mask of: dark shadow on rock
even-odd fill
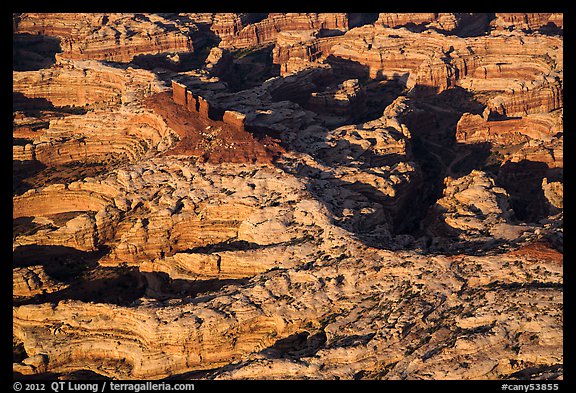
[[[198,54],[185,52],[181,53],[175,53],[145,54],[141,54],[134,57],[130,63],[131,67],[138,68],[152,71],[156,69],[162,69],[169,70],[173,72],[184,72],[199,68],[199,58]],[[205,59],[207,56],[207,52],[204,57]]]
[[[25,33],[13,34],[13,71],[35,71],[46,68],[50,68],[56,61],[55,54],[62,52],[59,38],[42,35],[36,35]]]
[[[29,110],[54,110],[55,108],[52,102],[44,98],[30,98],[19,92],[13,92],[13,111],[17,111],[22,110],[24,111]]]
[[[262,354],[269,358],[277,359],[280,358],[296,358],[313,356],[323,347],[327,340],[326,334],[322,331],[311,334],[304,330],[303,332],[295,333],[285,338],[277,340],[273,345],[261,351]]]
[[[259,244],[245,241],[241,240],[232,240],[219,243],[196,247],[179,252],[184,253],[192,253],[209,254],[217,252],[234,251],[254,250],[262,248],[263,246]]]
[[[345,31],[338,29],[331,29],[321,28],[318,32],[318,36],[319,38],[330,37],[340,36],[345,34]]]
[[[558,26],[553,22],[549,22],[549,23],[543,26],[538,29],[538,33],[549,36],[558,36],[563,37],[563,28]]]
[[[34,217],[19,217],[13,219],[13,239],[18,236],[27,235],[32,235],[39,230],[44,229],[55,229],[55,227],[51,225],[44,225],[33,222]]]
[[[47,303],[57,303],[64,300],[76,300],[85,302],[106,303],[127,306],[144,295],[145,291],[145,282],[137,268],[133,267],[101,267],[99,266],[83,272],[70,282],[68,287],[59,291],[45,294],[38,295],[30,299],[13,301],[15,305]]]
[[[13,170],[12,174],[13,182],[13,195],[20,195],[33,187],[28,183],[25,180],[36,175],[46,168],[46,166],[40,162],[35,160],[27,160],[25,161],[13,161]]]
[[[556,364],[554,365],[537,365],[530,367],[525,368],[510,375],[508,379],[530,380],[539,379],[550,380],[554,380],[564,375],[564,364]]]
[[[419,237],[424,234],[423,221],[426,217],[430,209],[442,195],[445,187],[444,180],[449,175],[454,176],[454,171],[460,176],[468,174],[474,169],[482,169],[486,163],[490,153],[491,143],[485,143],[465,145],[456,142],[456,126],[464,112],[476,113],[481,112],[483,108],[482,104],[476,101],[471,93],[459,88],[446,90],[436,95],[424,95],[413,101],[417,110],[410,113],[403,119],[411,133],[412,150],[414,160],[421,170],[423,181],[407,215],[396,228],[396,234],[412,234]]]
[[[243,240],[231,239],[226,241],[205,246],[200,246],[185,250],[179,251],[179,253],[209,254],[220,252],[236,251],[259,250],[279,246],[289,246],[315,240],[310,234],[302,237],[293,239],[288,241],[264,245]]]
[[[13,377],[14,381],[26,381],[28,380],[33,381],[37,380],[42,381],[44,380],[49,381],[56,381],[61,374],[55,373],[42,373],[27,375],[22,374],[17,372],[13,372]]]
[[[33,98],[28,97],[22,93],[18,92],[12,92],[13,100],[13,111],[24,111],[26,114],[37,117],[39,111],[48,111],[57,112],[63,114],[84,114],[87,112],[87,108],[80,106],[70,105],[60,106],[56,106],[49,100],[43,97]]]
[[[161,272],[140,272],[146,283],[146,295],[159,300],[176,299],[182,298],[195,297],[203,293],[217,291],[226,286],[231,285],[242,285],[248,282],[250,278],[232,279],[200,279],[196,280],[178,279],[172,279],[167,273]]]
[[[505,189],[509,193],[511,206],[515,213],[516,218],[525,222],[536,222],[548,215],[548,205],[542,187],[542,180],[546,177],[550,181],[561,181],[563,176],[563,168],[549,168],[547,164],[543,162],[536,162],[527,160],[523,160],[519,162],[507,162],[501,167],[496,180],[497,184]]]
[[[98,263],[99,259],[108,252],[109,248],[104,246],[93,252],[87,252],[64,246],[51,246],[30,245],[17,247],[13,253],[13,267],[25,267],[35,265],[42,265],[46,274],[55,280],[69,285],[65,288],[56,292],[40,294],[31,298],[14,300],[14,305],[35,304],[50,302],[55,303],[64,300],[76,300],[88,302],[110,303],[120,305],[128,305],[143,295],[145,290],[145,282],[137,268],[124,266],[116,267],[101,267]]]
[[[354,117],[355,122],[359,123],[372,121],[381,117],[384,110],[388,106],[398,97],[403,94],[406,88],[405,83],[401,78],[394,78],[394,75],[392,79],[382,80],[370,80],[366,85],[366,100],[364,108]]]
[[[180,380],[191,380],[210,379],[210,376],[222,369],[222,367],[213,368],[202,370],[195,370],[187,372],[175,374],[163,379],[168,381],[173,380],[177,381]]]
[[[22,361],[28,357],[28,355],[25,350],[24,345],[22,342],[13,337],[13,363]]]
[[[103,381],[108,380],[112,380],[112,378],[102,375],[90,370],[80,370],[66,373],[66,379],[69,380],[87,381],[88,380],[92,381],[101,380]]]
[[[492,157],[492,144],[489,142],[479,142],[481,143],[465,144],[457,143],[454,147],[455,151],[458,152],[458,156],[451,162],[448,175],[455,177],[459,177],[467,175],[475,169],[479,169],[492,174],[496,166],[499,166],[500,162],[495,162],[492,166],[488,166]]]
[[[361,82],[365,82],[370,77],[369,72],[369,68],[365,65],[353,60],[346,59],[330,54],[325,61],[326,63],[331,65],[334,73],[338,75],[347,75],[347,79],[356,78],[360,80]]]
[[[482,114],[485,107],[483,103],[476,100],[473,93],[459,86],[455,86],[441,92],[437,95],[431,98],[431,102],[430,103],[445,109],[449,109],[461,113],[465,112],[475,114]],[[422,102],[427,102],[427,99],[423,99]]]
[[[13,146],[24,146],[32,141],[31,139],[23,138],[13,137]]]
[[[413,22],[410,22],[402,26],[404,28],[414,33],[421,33],[427,29],[426,25],[429,24],[426,22],[418,24],[417,24]]]
[[[266,45],[261,47],[239,49],[231,52],[232,58],[232,64],[228,71],[221,78],[228,86],[231,92],[236,92],[249,89],[260,85],[265,81],[269,79],[280,75],[280,65],[273,63],[272,51],[275,45]]]
[[[330,348],[341,347],[347,347],[361,345],[367,345],[370,340],[376,335],[376,332],[371,333],[360,335],[355,334],[353,335],[347,335],[330,343]]]
[[[13,253],[13,267],[25,267],[35,265],[42,265],[49,276],[57,280],[67,283],[71,282],[77,278],[86,271],[94,269],[98,264],[98,260],[108,252],[108,247],[103,247],[99,250],[92,252],[81,251],[71,247],[61,246],[35,245],[18,246]]]
[[[528,282],[513,282],[509,283],[496,281],[497,282],[492,282],[485,286],[489,289],[499,289],[509,291],[513,290],[532,289],[557,289],[561,290],[563,287],[563,283],[534,281]]]
[[[488,241],[484,240],[464,240],[456,236],[462,232],[461,230],[449,227],[454,236],[447,236],[434,239],[430,238],[430,242],[425,251],[425,255],[476,255],[474,256],[496,255],[511,251],[509,250],[517,245],[515,241],[507,241],[492,238]]]
[[[435,29],[443,34],[450,35],[455,35],[463,38],[470,37],[482,36],[491,30],[490,22],[495,18],[495,13],[457,13],[456,17],[458,20],[458,25],[453,31],[447,31],[440,29]]]
[[[348,13],[348,25],[349,29],[369,24],[373,24],[379,17],[379,13]]]

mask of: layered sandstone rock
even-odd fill
[[[168,13],[164,14],[14,14],[14,32],[61,36],[62,54],[35,71],[14,71],[13,159],[14,163],[13,230],[13,335],[15,376],[72,378],[79,372],[119,379],[157,379],[169,377],[219,379],[554,379],[563,375],[563,252],[563,41],[548,22],[561,20],[558,15],[496,16],[463,13],[393,14]],[[264,83],[229,83],[252,63]],[[175,72],[154,54],[166,54],[183,68]],[[104,65],[103,60],[133,62],[130,67]],[[35,57],[29,49],[14,54]],[[192,52],[207,44],[213,48]]]
[[[319,92],[313,92],[307,102],[306,107],[311,110],[324,113],[332,113],[336,115],[343,116],[348,118],[356,116],[361,113],[365,102],[365,90],[359,84],[357,79],[351,79],[343,82],[335,89]]]
[[[37,230],[34,234],[18,236],[13,243],[13,247],[24,247],[30,245],[39,245],[60,246],[69,247],[78,250],[89,252],[97,250],[98,236],[95,218],[91,214],[85,213],[81,213],[66,221],[64,225],[60,226],[52,224],[50,229],[42,230]]]
[[[97,185],[91,187],[92,183],[86,183],[85,187],[81,187],[81,183],[72,183],[68,185],[60,184],[53,184],[40,190],[32,189],[21,195],[13,198],[13,218],[28,217],[39,217],[51,224],[31,234],[26,233],[15,236],[13,244],[15,248],[33,244],[57,246],[65,246],[84,251],[95,251],[103,241],[109,237],[110,228],[118,219],[118,211],[114,206],[114,193],[110,192],[106,187]]]
[[[211,50],[207,58],[205,67],[212,75],[219,76],[225,75],[229,71],[232,64],[232,55],[228,52],[218,47],[213,47]]]
[[[414,34],[406,30],[398,30],[379,26],[367,25],[350,30],[341,36],[320,38],[307,38],[300,44],[285,39],[276,44],[274,61],[281,64],[288,58],[300,57],[312,61],[327,61],[352,75],[363,77],[390,79],[406,77],[409,73],[417,70],[418,66],[433,53],[428,54],[422,53],[422,47],[437,51],[444,46],[442,41],[446,42],[446,51],[449,47],[448,40],[442,35],[428,35],[419,41],[419,50],[411,50]]]
[[[378,19],[374,24],[380,24],[387,27],[394,27],[405,26],[411,24],[417,25],[430,23],[436,19],[436,13],[380,13]]]
[[[509,204],[509,196],[505,190],[496,186],[494,180],[481,171],[473,170],[469,175],[456,179],[447,178],[445,181],[446,187],[443,192],[443,197],[437,201],[431,214],[438,223],[431,226],[436,234],[443,236],[454,235],[470,239],[478,239],[487,234],[495,238],[515,239],[521,236],[523,232],[530,231],[528,227],[513,224],[513,212]]]
[[[125,70],[104,65],[98,62],[89,60],[87,61],[62,61],[57,63],[50,68],[37,71],[13,72],[13,91],[22,95],[25,100],[46,100],[53,106],[97,107],[108,108],[130,103],[140,99],[147,95],[164,90],[154,74],[148,71],[130,68]]]
[[[317,67],[317,61],[322,57],[324,53],[330,53],[330,48],[338,42],[335,37],[318,37],[314,32],[306,31],[288,31],[279,33],[272,52],[273,58],[273,62],[280,65],[280,75],[285,76],[303,70],[309,67]]]
[[[497,257],[437,257],[431,266],[428,258],[383,252],[372,255],[356,245],[348,245],[350,255],[340,260],[336,269],[331,258],[314,264],[311,268],[271,272],[239,289],[223,289],[214,297],[205,297],[192,302],[173,301],[164,306],[151,302],[139,302],[131,307],[61,301],[55,308],[42,305],[21,306],[15,309],[14,329],[16,337],[24,342],[28,358],[13,368],[25,374],[41,371],[71,370],[80,367],[113,377],[157,378],[193,370],[204,370],[234,362],[215,376],[222,378],[331,378],[350,379],[355,377],[405,378],[411,375],[426,378],[427,372],[436,378],[502,378],[535,364],[555,364],[561,360],[557,351],[562,346],[561,320],[558,299],[561,270],[553,253],[538,262],[512,263],[518,255],[504,255]],[[530,289],[527,274],[545,285]],[[41,357],[43,367],[34,367],[34,357]],[[538,305],[536,310],[529,309],[527,304],[536,299]],[[294,349],[285,349],[282,343],[296,343]],[[124,335],[120,335],[113,327],[123,325]],[[98,347],[94,346],[89,338],[98,340]],[[508,337],[515,337],[512,345]]]
[[[457,125],[456,134],[456,140],[460,143],[474,143],[489,142],[501,145],[508,145],[526,142],[532,139],[547,141],[551,141],[554,136],[562,129],[554,117],[547,115],[529,115],[524,118],[494,121],[487,121],[479,115],[474,115],[467,113],[462,116]]]
[[[95,193],[88,190],[77,190],[71,189],[63,184],[55,184],[47,186],[40,190],[31,190],[20,196],[16,196],[13,200],[13,218],[41,216],[76,211],[98,211],[111,201],[104,195]]]
[[[189,20],[201,30],[203,29],[207,29],[219,38],[223,42],[230,42],[236,37],[243,28],[253,23],[260,21],[266,17],[268,13],[182,13],[177,16],[181,23],[183,19]]]
[[[509,78],[527,73],[525,77],[534,87],[527,83],[522,85],[525,91],[539,90],[542,83],[555,85],[549,78],[541,82],[541,76],[559,70],[562,59],[560,39],[553,37],[541,38],[549,42],[549,46],[526,43],[521,35],[501,35],[482,37],[462,38],[429,32],[419,35],[410,31],[387,28],[380,25],[368,25],[349,30],[343,36],[319,38],[308,35],[281,35],[274,50],[274,60],[286,73],[295,70],[294,59],[301,58],[305,62],[327,62],[353,75],[366,78],[395,79],[403,80],[409,87],[436,88],[436,94],[450,87],[459,86],[474,89],[505,90],[519,83]],[[477,79],[487,79],[493,83],[490,87]],[[549,111],[558,103],[553,97]]]
[[[301,264],[301,256],[314,251],[314,246],[310,244],[300,245],[292,245],[285,241],[284,244],[265,247],[257,247],[253,249],[232,251],[225,251],[209,253],[177,253],[170,257],[145,262],[139,267],[140,272],[165,273],[173,280],[224,279],[233,279],[250,277],[275,268],[289,268]],[[298,238],[294,242],[299,242]]]
[[[40,265],[26,267],[13,269],[13,295],[16,299],[29,298],[39,294],[50,293],[65,289],[68,285],[53,279],[46,273],[44,267]]]
[[[273,206],[280,204],[285,205],[284,197],[294,201],[304,187],[294,180],[290,183],[277,177],[273,171],[255,168],[255,177],[226,177],[216,180],[217,168],[207,177],[175,159],[171,164],[171,168],[180,167],[181,171],[166,179],[164,169],[155,165],[147,168],[136,164],[130,172],[123,170],[101,182],[75,182],[68,185],[54,185],[38,191],[34,190],[14,198],[13,218],[45,216],[73,212],[88,212],[65,221],[62,225],[41,230],[32,235],[20,235],[15,240],[15,248],[30,244],[63,245],[86,251],[92,251],[103,245],[114,245],[102,263],[113,266],[122,263],[139,264],[145,261],[172,255],[177,252],[220,243],[233,239],[260,245],[270,245],[297,240],[301,236],[297,227],[311,225],[306,213]],[[171,183],[170,188],[159,188],[163,178]],[[262,196],[259,201],[252,196],[254,191]],[[266,197],[266,189],[277,191]],[[116,213],[122,211],[122,218]]]
[[[16,25],[16,33],[41,34],[60,38],[60,44],[63,58],[78,60],[90,59],[123,62],[130,62],[135,56],[173,52],[189,52],[194,50],[190,28],[183,28],[176,24],[157,15],[129,14],[112,14],[90,13],[79,14],[71,13],[27,13],[19,15]]]
[[[32,174],[31,184],[41,185],[75,180],[100,173],[103,167],[137,160],[147,155],[167,150],[177,142],[178,136],[161,116],[144,107],[141,101],[144,97],[165,90],[156,75],[148,71],[129,68],[125,70],[104,65],[94,61],[60,61],[50,68],[37,71],[14,72],[14,106],[22,120],[15,120],[13,138],[17,142],[13,147],[13,157],[23,168],[32,166],[46,169]],[[25,191],[25,187],[14,190],[19,194]]]
[[[433,28],[441,32],[451,34],[457,34],[461,36],[478,35],[482,34],[488,29],[489,18],[487,14],[459,13],[380,13],[378,19],[374,24],[392,28],[405,27],[415,29]]]
[[[78,162],[90,163],[103,161],[107,159],[133,161],[141,157],[152,149],[163,150],[172,144],[173,133],[159,116],[150,112],[137,113],[123,109],[112,112],[100,110],[91,111],[83,115],[72,115],[50,121],[50,126],[42,133],[36,133],[29,143],[23,146],[14,146],[13,153],[13,160],[35,160],[47,165],[57,165]]]
[[[197,175],[191,178],[193,185],[198,185],[198,190],[184,198],[175,196],[163,192],[163,197],[158,200],[159,206],[150,205],[151,212],[147,217],[145,226],[141,219],[133,223],[126,223],[121,225],[128,225],[118,244],[108,257],[110,261],[132,261],[137,264],[142,262],[147,258],[157,258],[163,255],[169,256],[177,252],[220,243],[233,239],[263,245],[289,241],[298,237],[296,228],[300,225],[295,219],[294,213],[290,213],[290,217],[284,217],[288,212],[284,209],[266,207],[266,204],[272,204],[277,193],[266,198],[264,192],[273,185],[279,185],[273,174],[264,172],[255,178],[249,178],[244,181],[240,178],[227,185],[222,177],[222,185],[209,186],[215,181],[214,174],[207,179]],[[185,179],[180,178],[175,184],[175,195],[179,194],[189,186]],[[259,202],[249,195],[255,189],[265,198]],[[144,183],[139,186],[135,182],[131,182],[131,188],[146,187]],[[296,190],[302,186],[284,184],[281,189],[297,186]],[[142,247],[143,239],[148,239],[145,243],[147,247]],[[167,208],[178,212],[171,214]],[[151,184],[155,183],[154,178],[150,178]],[[268,217],[263,220],[256,217]],[[298,195],[298,190],[291,197]],[[161,205],[169,203],[166,207]]]
[[[494,310],[492,301],[497,301],[503,306],[506,316],[512,310],[523,310],[514,303],[525,304],[529,297],[524,291],[517,292],[504,303],[501,290],[519,276],[505,268],[501,287],[482,280],[482,274],[488,271],[492,274],[513,262],[514,255],[501,255],[498,260],[483,258],[475,259],[480,265],[465,257],[441,258],[436,261],[459,271],[464,284],[459,296],[470,301],[453,320],[450,309],[456,296],[442,296],[440,287],[435,287],[437,297],[435,302],[428,298],[427,284],[404,292],[403,302],[381,304],[380,297],[363,296],[362,309],[353,311],[344,319],[331,322],[324,328],[303,330],[300,337],[292,336],[296,350],[290,350],[279,344],[262,354],[252,355],[249,360],[240,361],[216,373],[215,378],[253,379],[265,373],[271,378],[305,378],[311,375],[322,375],[340,379],[364,378],[373,379],[410,379],[412,375],[425,379],[432,377],[436,379],[466,377],[488,379],[514,374],[517,364],[509,361],[508,353],[525,360],[538,361],[533,352],[538,344],[546,353],[549,361],[556,361],[554,345],[550,346],[551,340],[558,340],[558,335],[549,331],[558,317],[540,319],[536,324],[545,324],[550,335],[540,336],[536,327],[528,328],[526,324],[535,320],[518,315],[518,321],[510,324]],[[498,338],[503,331],[511,332],[518,339],[512,348]],[[423,268],[413,258],[408,265],[417,271]],[[479,289],[487,298],[479,302],[473,293]],[[553,271],[557,259],[547,257],[547,263]],[[393,289],[379,281],[378,285],[387,293]],[[549,299],[547,290],[543,290],[539,296],[543,299]],[[438,325],[445,317],[453,322],[447,325]],[[387,311],[385,320],[381,320],[382,307]],[[484,351],[490,351],[494,356],[483,357]],[[487,293],[482,290],[488,287],[494,288]],[[436,276],[431,271],[423,275]],[[415,314],[422,318],[409,318]],[[482,272],[476,275],[474,268]]]
[[[499,29],[506,28],[528,29],[533,30],[541,28],[552,23],[556,27],[563,28],[563,14],[559,13],[495,13],[496,19],[491,22],[494,27]]]
[[[210,25],[210,30],[214,32],[219,37],[224,41],[234,38],[244,27],[248,25],[252,18],[246,13],[220,13],[213,16]]]
[[[550,211],[552,214],[560,212],[563,208],[563,184],[560,182],[548,182],[548,178],[544,178],[542,182],[542,187],[545,197],[550,205]]]
[[[239,48],[243,48],[274,43],[279,32],[286,31],[294,31],[311,30],[319,32],[323,30],[333,31],[334,30],[342,32],[348,30],[348,18],[347,14],[339,13],[269,13],[267,18],[256,23],[247,25],[230,38],[224,36],[220,46]]]
[[[550,141],[534,140],[530,140],[519,149],[514,151],[509,154],[509,159],[511,163],[531,162],[540,165],[544,164],[545,167],[555,169],[563,168],[563,154],[564,150],[562,137],[554,137]]]
[[[495,115],[506,117],[513,117],[524,116],[535,113],[546,113],[558,109],[562,107],[562,85],[557,82],[549,83],[546,79],[541,83],[532,83],[532,86],[524,86],[520,89],[512,89],[490,100],[488,103],[487,109],[491,115]]]

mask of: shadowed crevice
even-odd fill
[[[55,292],[41,294],[24,300],[14,299],[14,304],[18,306],[28,304],[52,303],[55,304],[64,300],[75,300],[85,302],[106,303],[127,306],[143,296],[145,291],[145,283],[137,268],[119,267],[108,268],[102,267],[98,267],[87,272],[84,272],[75,279],[70,282],[67,288]]]
[[[43,35],[37,35],[26,33],[13,34],[13,71],[36,71],[42,69],[49,68],[56,63],[55,54],[62,52],[59,38]]]
[[[211,279],[200,279],[196,280],[188,279],[173,279],[167,273],[161,272],[140,272],[140,274],[146,282],[146,288],[145,292],[147,296],[160,300],[187,298],[192,298],[196,297],[200,294],[211,292],[215,292],[227,286],[240,286],[246,284],[251,278],[231,279],[221,279],[217,278]]]
[[[42,265],[48,275],[57,280],[65,282],[70,282],[76,278],[85,271],[93,269],[98,265],[98,260],[110,250],[106,246],[96,251],[89,252],[78,250],[72,247],[60,246],[34,245],[18,246],[13,253],[13,267],[25,267],[35,265]]]

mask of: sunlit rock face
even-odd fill
[[[158,15],[150,14],[146,15],[140,14],[64,13],[43,13],[31,14],[27,13],[16,16],[16,33],[27,34],[37,34],[59,38],[63,58],[78,60],[100,60],[120,62],[130,62],[134,57],[139,55],[158,54],[166,52],[188,52],[195,48],[191,37],[196,29],[195,25],[182,26]]]
[[[13,372],[16,379],[33,377],[139,379],[530,379],[563,379],[563,16],[555,13],[117,13],[22,13],[13,15]]]

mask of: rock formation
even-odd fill
[[[495,181],[482,172],[474,170],[469,175],[456,179],[447,178],[442,198],[438,200],[433,209],[438,216],[434,218],[445,224],[443,228],[434,229],[438,232],[447,231],[462,237],[476,240],[486,235],[496,239],[503,238],[511,240],[519,238],[522,233],[528,230],[525,226],[511,225],[513,213],[508,201],[509,197],[504,189],[495,186]]]
[[[49,276],[41,265],[39,265],[21,268],[15,268],[13,271],[13,295],[15,299],[26,298],[32,297],[41,293],[50,293],[60,291],[66,288],[68,286],[61,282],[56,281]]]
[[[86,107],[92,108],[96,107],[109,108],[137,101],[152,93],[161,91],[163,88],[153,73],[144,70],[129,68],[125,70],[119,68],[108,66],[92,60],[82,61],[73,61],[63,60],[56,63],[50,68],[37,71],[13,72],[15,103],[23,102],[22,106],[26,107],[27,101],[34,101],[27,106],[39,107],[38,105],[62,107],[60,106]],[[33,100],[42,101],[37,103]]]
[[[540,140],[549,142],[557,133],[561,131],[561,126],[554,117],[547,114],[529,115],[525,117],[512,119],[489,121],[484,120],[480,115],[474,115],[467,113],[462,116],[457,125],[456,134],[456,140],[460,143],[468,143],[489,142],[500,145],[506,145],[515,144],[532,140]]]
[[[312,36],[283,36],[277,42],[274,51],[274,60],[282,69],[290,70],[289,58],[293,64],[295,58],[301,58],[308,62],[328,62],[356,76],[385,79],[400,79],[409,87],[434,88],[437,93],[454,86],[460,86],[475,90],[481,89],[488,81],[477,82],[476,78],[489,79],[488,90],[510,90],[511,95],[519,90],[528,91],[526,99],[520,95],[516,100],[529,100],[538,95],[539,105],[545,104],[548,111],[557,108],[558,83],[552,80],[560,66],[562,55],[558,37],[541,38],[549,42],[549,46],[540,46],[540,53],[534,51],[538,46],[524,44],[524,38],[519,35],[499,35],[468,38],[448,37],[442,34],[430,32],[424,35],[403,29],[394,29],[375,24],[352,29],[340,36],[319,38]],[[521,78],[529,84],[506,79],[510,75],[518,75],[528,73]],[[515,116],[517,109],[513,108],[509,116]],[[552,76],[542,78],[542,74]]]
[[[239,48],[243,48],[274,43],[279,32],[288,31],[301,31],[305,30],[318,32],[325,31],[344,31],[348,29],[348,17],[346,14],[328,13],[290,13],[286,14],[276,13],[270,13],[266,18],[260,21],[243,27],[233,35],[228,34],[222,37],[221,46]]]
[[[77,373],[113,379],[488,379],[555,380],[563,378],[563,23],[562,14],[406,13],[231,13],[85,14],[22,13],[13,15],[13,372],[15,378],[74,378]]]
[[[73,302],[62,302],[54,308],[49,305],[22,306],[15,310],[15,335],[26,340],[27,359],[14,367],[17,371],[28,373],[71,368],[77,365],[111,377],[158,378],[183,371],[210,369],[233,363],[215,374],[216,378],[308,378],[312,377],[350,379],[356,377],[375,378],[385,368],[388,378],[399,379],[413,375],[423,378],[496,378],[512,374],[531,364],[559,364],[562,332],[559,287],[561,268],[553,252],[537,261],[514,264],[520,253],[493,257],[437,257],[431,270],[429,258],[381,253],[369,257],[354,246],[347,245],[352,254],[340,260],[337,271],[330,257],[314,264],[312,268],[269,272],[240,289],[226,289],[190,302],[173,301],[161,306],[155,302],[143,301],[131,307]],[[526,280],[528,274],[542,284],[531,289]],[[125,334],[121,335],[113,329],[120,324]],[[291,346],[290,340],[304,343]],[[98,347],[90,343],[97,339]],[[443,285],[435,284],[441,278]],[[28,338],[34,329],[38,332]]]
[[[558,28],[563,28],[563,13],[496,13],[496,17],[492,24],[497,28],[503,28],[524,29],[535,30],[551,24]]]
[[[463,36],[480,35],[487,31],[489,23],[489,15],[480,13],[385,13],[380,13],[378,19],[374,24],[393,28],[404,27],[417,30],[434,29],[441,32]]]
[[[63,58],[78,60],[102,60],[129,63],[135,56],[176,52],[186,52],[194,50],[192,37],[193,29],[180,26],[157,15],[129,14],[110,14],[88,13],[81,14],[69,13],[47,13],[33,14],[27,13],[19,16],[16,25],[16,33],[40,34],[60,38]]]
[[[312,111],[324,113],[331,113],[349,118],[354,116],[362,111],[362,107],[365,102],[365,90],[359,84],[357,79],[351,79],[343,82],[334,89],[311,93],[310,97],[305,106]]]

